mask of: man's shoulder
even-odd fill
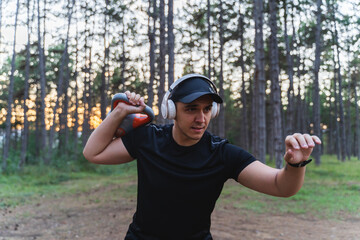
[[[167,133],[171,131],[172,124],[160,125],[152,123],[149,124],[145,126],[146,130],[147,131],[148,131],[152,132],[156,134]]]
[[[136,129],[135,130],[133,134],[138,136],[135,137],[140,141],[150,138],[156,137],[157,138],[161,138],[165,137],[166,138],[170,136],[171,136],[171,129],[172,125],[170,124],[164,125],[160,125],[152,123],[145,125],[140,127]]]
[[[229,141],[225,138],[222,138],[207,131],[205,133],[205,137],[206,137],[212,141],[212,142],[217,143],[225,143]]]
[[[207,131],[206,132],[204,137],[207,138],[210,143],[212,150],[213,150],[224,145],[225,144],[229,143],[228,139],[222,138]]]

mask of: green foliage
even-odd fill
[[[124,165],[115,166],[102,166],[89,163],[84,158],[79,158],[80,165],[94,165],[88,168],[93,170],[89,171],[74,171],[74,169],[71,165],[67,165],[59,167],[39,165],[28,166],[21,172],[0,175],[0,207],[12,207],[20,204],[24,204],[40,198],[47,197],[58,196],[64,194],[69,194],[88,191],[95,186],[103,186],[112,182],[116,183],[123,181],[129,177],[133,178],[136,174],[135,162]],[[136,194],[136,189],[129,189],[127,194]],[[123,179],[119,179],[120,175]]]
[[[7,108],[8,90],[11,68],[11,58],[9,57],[5,62],[5,63],[0,69],[0,79],[4,78],[4,81],[0,81],[0,83],[2,91],[0,91],[0,108]],[[24,83],[23,85],[23,80],[25,73],[21,71],[19,71],[19,66],[21,66],[22,62],[24,59],[24,57],[20,55],[21,56],[17,55],[15,62],[14,81],[14,98],[18,100],[18,97],[24,95],[20,92],[23,90]]]
[[[47,91],[48,93],[52,89],[56,89],[63,51],[64,51],[64,43],[59,43],[61,44],[50,46],[47,53],[46,69]],[[26,46],[18,52],[16,56],[16,62],[15,66],[16,70],[14,73],[14,100],[22,101],[23,99],[25,87],[25,77],[26,55]],[[29,74],[29,89],[37,89],[39,80],[39,65],[37,48],[37,44],[36,42],[30,45]],[[0,85],[5,89],[7,88],[10,69],[11,69],[11,61],[10,56],[0,69],[0,77],[1,75],[8,80],[4,82],[0,82]],[[2,90],[4,91],[0,91],[0,107],[6,107],[6,103],[8,91]],[[68,65],[72,68],[72,63]],[[71,68],[69,71],[72,72]]]
[[[94,172],[97,170],[93,164],[89,164],[82,154],[82,149],[80,138],[76,143],[70,138],[68,142],[67,146],[60,146],[56,145],[54,149],[50,165],[46,167],[48,167],[57,169],[62,171],[69,172],[76,172],[85,171]],[[16,144],[16,141],[13,135],[11,141],[12,148],[10,148],[9,155],[7,162],[8,166],[4,174],[15,174],[18,172],[20,173],[28,168],[44,167],[42,158],[46,152],[38,144],[39,135],[37,135],[41,133],[36,133],[36,131],[30,131],[26,155],[25,165],[23,170],[19,169],[18,164],[19,166],[21,150],[20,152],[21,143],[19,140]]]
[[[231,97],[231,91],[229,90],[225,90],[224,93],[226,101],[226,111],[225,116],[226,126],[226,135],[228,140],[232,143],[239,145],[241,141],[242,134],[240,134],[242,129],[241,128],[241,121],[242,117],[241,114],[241,110],[236,106],[239,104],[237,100],[232,98]]]

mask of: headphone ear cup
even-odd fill
[[[164,119],[167,119],[168,115],[168,113],[167,102],[164,98],[161,105],[161,113]]]
[[[220,104],[218,103],[214,102],[212,103],[211,118],[213,118],[217,117],[220,111]]]
[[[163,98],[161,105],[161,113],[164,119],[167,119],[169,115],[168,110],[168,98],[170,94],[169,92],[166,92],[165,96]]]
[[[167,118],[170,119],[175,119],[176,115],[176,107],[175,103],[171,100],[168,100],[167,103]]]

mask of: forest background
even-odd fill
[[[113,94],[127,90],[134,91],[144,96],[147,104],[153,107],[156,117],[155,122],[161,124],[166,122],[159,116],[159,104],[168,86],[181,75],[194,72],[206,75],[217,85],[220,94],[225,100],[219,117],[212,122],[209,130],[246,149],[263,161],[275,161],[275,167],[282,168],[285,136],[297,132],[306,132],[320,136],[324,143],[313,152],[317,165],[321,164],[321,154],[336,154],[339,161],[345,161],[353,156],[360,160],[359,82],[359,53],[360,17],[356,14],[360,9],[360,2],[353,0],[304,0],[286,1],[264,0],[244,1],[226,0],[178,1],[150,0],[146,1],[118,0],[92,1],[58,0],[0,0],[0,138],[2,157],[2,173],[15,172],[29,165],[84,166],[85,161],[82,156],[82,147],[93,130],[106,117]]]

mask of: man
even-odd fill
[[[143,96],[126,91],[130,104],[120,103],[91,135],[84,149],[84,156],[91,162],[101,164],[121,164],[137,159],[138,177],[138,189],[137,208],[125,239],[130,240],[138,239],[153,240],[207,240],[212,239],[210,232],[210,217],[225,182],[230,178],[251,189],[274,196],[287,197],[294,195],[302,186],[305,173],[305,166],[315,144],[322,144],[318,136],[311,136],[307,134],[295,134],[287,137],[285,141],[286,149],[284,157],[286,164],[282,170],[272,168],[256,160],[251,154],[240,148],[231,144],[226,140],[215,136],[206,131],[211,118],[217,117],[222,100],[212,82],[204,76],[196,74],[189,74],[176,81],[165,95],[162,104],[162,117],[175,120],[173,124],[162,126],[151,124],[137,128],[121,138],[113,138],[118,126],[128,114],[142,112],[145,107]]]

